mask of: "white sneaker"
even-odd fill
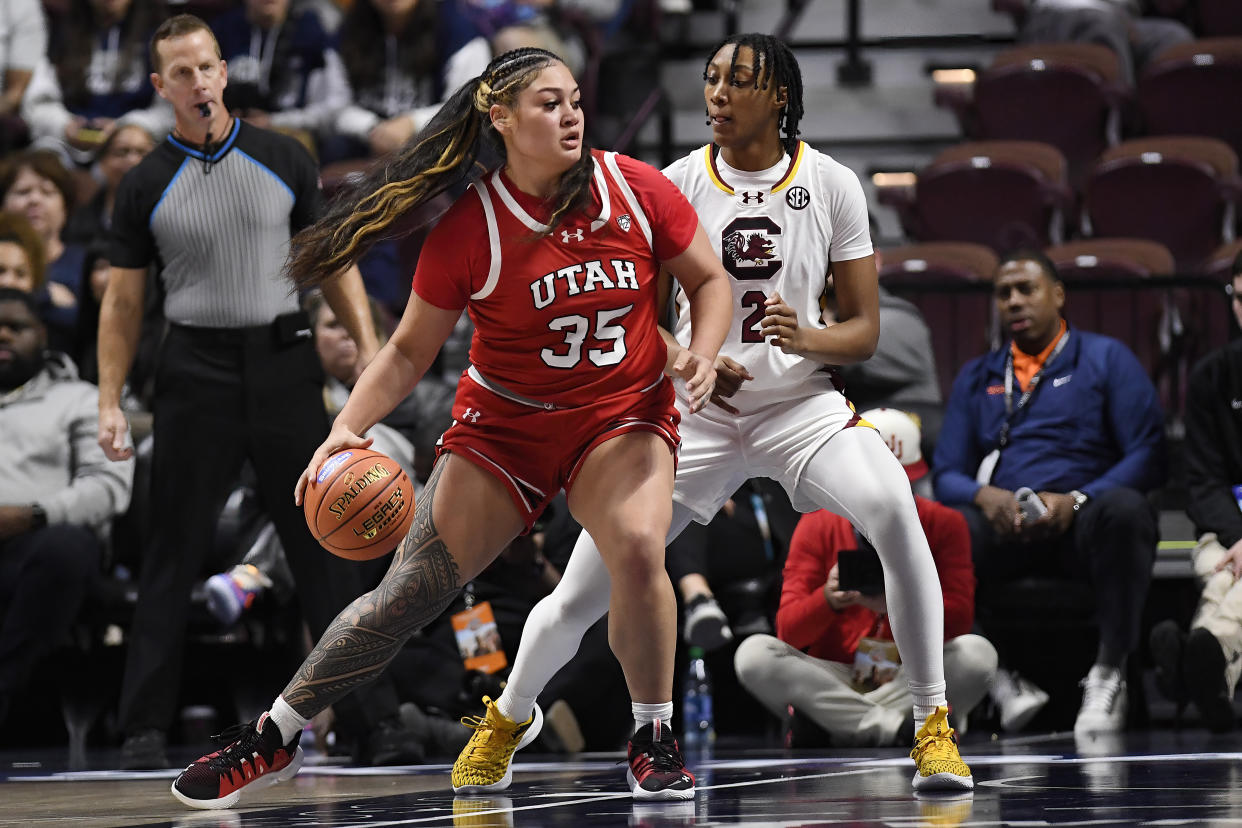
[[[1104,733],[1116,733],[1124,730],[1127,705],[1126,683],[1119,669],[1095,664],[1080,685],[1084,688],[1082,704],[1075,723],[1074,732],[1076,736]]]
[[[733,639],[733,633],[729,626],[727,618],[714,596],[700,595],[688,602],[685,612],[684,636],[688,644],[700,647],[706,652],[720,648]]]
[[[1011,733],[1021,731],[1049,701],[1048,694],[1013,671],[998,669],[992,686],[989,691],[990,698],[1000,707],[1000,725],[1003,730]]]

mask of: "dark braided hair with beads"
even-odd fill
[[[705,81],[712,58],[723,48],[730,45],[734,46],[730,62],[730,74],[736,69],[740,47],[749,47],[752,51],[752,68],[756,89],[766,89],[773,85],[786,88],[786,103],[781,111],[778,129],[784,132],[783,145],[791,155],[796,151],[799,132],[798,126],[803,114],[803,81],[800,67],[792,51],[785,42],[771,35],[759,33],[741,33],[726,38],[711,50],[706,61],[704,73]]]
[[[355,262],[378,241],[388,237],[399,219],[452,187],[480,179],[486,171],[478,160],[485,144],[505,159],[504,141],[491,122],[489,112],[492,105],[515,106],[518,96],[546,67],[564,60],[548,50],[520,47],[495,57],[481,75],[462,85],[444,103],[437,114],[388,163],[375,166],[335,198],[320,219],[292,239],[288,273],[298,289],[319,286]],[[588,143],[582,140],[580,158],[561,175],[548,225],[554,229],[570,212],[587,208],[595,165]]]

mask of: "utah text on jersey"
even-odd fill
[[[629,260],[611,259],[606,263],[600,260],[591,260],[561,268],[543,275],[529,284],[536,310],[546,308],[556,300],[559,280],[561,289],[569,296],[592,292],[598,289],[630,290],[635,291],[640,290],[635,274],[635,263]]]

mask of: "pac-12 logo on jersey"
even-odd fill
[[[633,223],[629,214],[620,214],[616,220],[618,225],[624,232],[629,232]]]
[[[584,240],[584,233],[583,229],[579,228],[573,231],[565,230],[561,231],[563,244],[572,241],[580,242]]]
[[[768,216],[756,217],[743,217],[732,220],[722,231],[722,262],[729,273],[738,280],[762,280],[770,278],[778,272],[783,263],[776,250],[776,237],[781,236],[781,228]]]

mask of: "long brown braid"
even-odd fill
[[[495,104],[514,106],[518,96],[544,68],[562,59],[548,50],[521,47],[494,58],[483,73],[454,92],[431,121],[387,164],[376,166],[335,198],[322,217],[292,239],[288,271],[297,288],[304,289],[322,284],[359,259],[375,242],[382,240],[399,219],[454,186],[479,179],[485,171],[477,162],[485,141],[504,159],[504,142],[491,123],[488,110]],[[554,228],[572,211],[584,208],[589,203],[593,169],[589,145],[583,140],[580,159],[561,175],[549,224]]]

